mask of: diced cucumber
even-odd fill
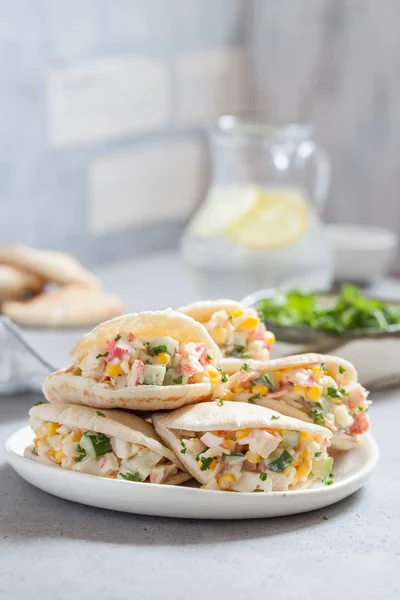
[[[163,383],[165,385],[178,385],[183,383],[183,378],[182,374],[179,373],[177,369],[173,367],[168,367],[166,371],[165,377]]]
[[[312,470],[312,474],[316,477],[321,479],[325,479],[332,471],[333,462],[333,458],[328,457],[326,458],[315,458],[313,461]]]
[[[129,479],[137,481],[144,481],[149,476],[152,469],[162,458],[162,456],[152,450],[144,449],[134,457],[122,463],[119,474],[118,476],[124,479]],[[135,478],[129,476],[129,474]]]
[[[84,433],[81,439],[80,443],[80,447],[85,451],[87,456],[98,457],[112,451],[112,447],[110,438],[103,434],[99,433],[95,435],[91,435],[87,433]]]
[[[289,430],[285,430],[281,432],[283,436],[282,443],[282,445],[285,449],[289,447],[294,448],[296,448],[299,442],[300,437],[300,433],[299,431]]]
[[[280,472],[286,469],[292,462],[293,458],[289,452],[285,449],[278,458],[271,462],[267,465],[267,469],[268,469],[274,472]]]
[[[329,397],[323,396],[320,400],[319,402],[322,408],[325,413],[332,413],[333,411],[333,407],[332,402]]]
[[[247,336],[246,332],[233,332],[232,335],[232,344],[235,346],[241,346],[245,347],[246,345],[246,340]]]
[[[254,384],[259,385],[266,385],[268,388],[269,392],[274,392],[278,390],[278,386],[277,381],[272,372],[267,372],[269,373],[265,373],[260,377],[254,380]]]
[[[148,346],[150,353],[159,354],[158,349],[164,347],[161,351],[166,351],[168,354],[173,355],[177,352],[178,348],[178,344],[177,340],[167,336],[158,337],[152,338]]]
[[[147,385],[157,385],[162,386],[166,372],[166,365],[144,365],[143,374],[143,383]]]

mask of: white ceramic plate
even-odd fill
[[[118,480],[113,480],[66,470],[53,466],[44,465],[23,457],[24,448],[32,442],[33,433],[29,426],[16,431],[6,442],[8,461],[20,476],[33,485],[53,495],[87,505],[132,513],[159,516],[207,519],[230,519],[274,517],[300,513],[322,508],[337,502],[352,494],[365,484],[377,462],[379,453],[377,445],[373,438],[367,434],[357,448],[337,456],[334,467],[335,483],[330,486],[319,485],[307,490],[259,494],[212,491],[180,486],[154,485]]]

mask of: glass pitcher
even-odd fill
[[[222,116],[210,132],[209,139],[212,163],[212,181],[206,198],[189,223],[181,242],[181,248],[200,297],[230,296],[239,298],[256,289],[279,286],[326,289],[332,282],[332,259],[321,225],[320,214],[329,192],[330,180],[330,166],[325,152],[312,140],[310,127],[298,124],[277,127],[253,120],[244,120],[231,116]]]

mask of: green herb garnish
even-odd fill
[[[202,457],[200,457],[201,464],[200,466],[200,470],[203,471],[210,469],[210,467],[214,459],[211,457],[206,457],[208,458]]]
[[[344,366],[339,365],[339,373],[342,374],[347,370],[343,367]]]
[[[314,456],[316,457],[320,457],[322,455],[322,451],[319,451],[315,453]]]
[[[336,334],[341,334],[352,330],[373,328],[386,330],[392,325],[400,325],[400,308],[383,301],[365,297],[359,288],[351,285],[343,285],[339,294],[335,301],[328,307],[321,304],[315,294],[293,290],[286,293],[280,293],[272,297],[261,300],[256,304],[256,308],[261,318],[268,324],[275,324],[283,327],[292,326],[324,330]]]
[[[211,361],[212,360],[212,356],[209,354],[207,354],[207,359]]]
[[[44,401],[39,401],[32,406],[38,406],[44,404]]]
[[[324,426],[324,418],[323,414],[320,410],[314,409],[315,410],[311,410],[308,414],[315,424]]]
[[[252,491],[254,492],[263,492],[265,491],[261,488],[257,488]]]
[[[105,417],[105,414],[102,412],[97,410],[96,413],[98,416]]]
[[[266,472],[261,472],[259,476],[259,477],[261,481],[265,481],[266,480],[268,476]]]
[[[226,354],[226,356],[230,357],[234,357],[241,358],[245,357],[245,346],[241,345],[235,345],[231,351]]]
[[[322,519],[324,520],[328,520],[328,517],[326,515],[322,515]]]
[[[241,368],[241,370],[245,371],[249,371],[250,369],[250,367],[248,363],[244,363]]]
[[[274,415],[272,415],[271,418],[271,420],[277,420],[281,417]]]
[[[118,334],[114,339],[115,342],[117,342],[121,339],[121,335]]]
[[[340,393],[345,396],[349,395],[349,393],[343,388],[339,388]]]
[[[96,357],[96,359],[103,358],[107,357],[109,354],[109,352],[105,352],[104,354],[99,353]]]
[[[183,380],[183,376],[182,375],[178,376],[175,380],[174,378],[173,383],[177,385],[182,384]]]
[[[181,448],[182,448],[180,452],[183,454],[186,454],[187,450],[186,444],[185,444],[184,440],[181,440]]]
[[[217,399],[216,398],[215,403],[220,406],[224,405],[224,401],[221,399]]]
[[[86,457],[86,451],[78,444],[76,449],[79,454],[80,455],[74,458],[75,462],[75,463],[80,462]]]
[[[226,383],[228,381],[228,377],[227,373],[226,373],[222,371],[221,374],[221,381],[222,383]]]
[[[163,352],[167,353],[168,350],[166,345],[161,345],[152,348],[148,350],[151,354],[156,356]]]
[[[320,367],[322,371],[327,372],[328,372],[328,368],[326,367],[325,363],[321,363]]]
[[[368,410],[369,409],[362,406],[358,406],[358,410],[361,412],[367,412]]]
[[[36,456],[38,456],[38,453],[35,447],[33,447],[31,453]]]
[[[257,393],[253,395],[248,398],[248,403],[253,403],[254,405],[254,400],[259,399],[261,398],[261,394],[259,393]]]
[[[128,481],[141,482],[143,481],[139,473],[137,472],[133,474],[134,473],[124,473],[120,472],[119,474],[121,478]]]
[[[334,482],[334,475],[333,473],[329,473],[329,475],[323,480],[324,485],[328,486],[333,484]]]
[[[341,397],[340,390],[332,386],[328,386],[327,391],[327,395],[331,397],[331,398],[335,398],[340,399]]]

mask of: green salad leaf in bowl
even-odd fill
[[[351,285],[343,285],[339,294],[330,301],[319,294],[295,290],[279,293],[270,297],[259,300],[254,306],[263,320],[271,326],[299,328],[309,328],[326,332],[335,335],[341,335],[358,330],[389,330],[394,326],[400,324],[400,308],[381,300],[369,298],[363,295],[359,288]]]

